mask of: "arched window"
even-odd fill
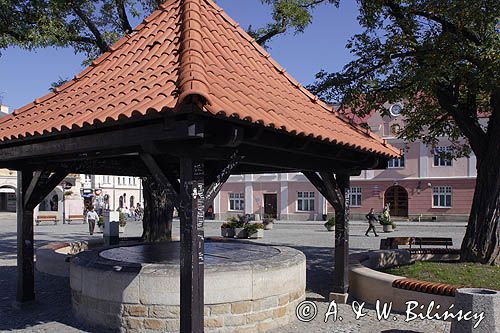
[[[125,197],[121,196],[119,198],[119,208],[123,208],[124,204],[124,198]]]
[[[130,208],[134,207],[134,203],[135,205],[134,200],[135,200],[134,196],[130,196]]]

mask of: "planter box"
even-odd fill
[[[389,233],[387,232],[393,232],[393,228],[392,225],[384,225],[382,226],[383,228],[383,232]]]
[[[235,228],[221,228],[221,236],[223,237],[230,238],[234,238],[235,234]]]
[[[125,231],[125,226],[119,226],[119,233],[124,233]]]
[[[233,229],[235,230],[235,237],[238,238],[247,238],[247,233],[245,229],[243,228],[237,228]]]
[[[269,224],[265,224],[264,227],[265,230],[272,230],[273,228],[274,223],[267,223]]]
[[[259,229],[255,232],[250,234],[249,232],[248,237],[248,238],[253,239],[263,238],[264,234],[264,230],[263,229]]]

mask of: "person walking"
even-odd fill
[[[99,216],[95,210],[96,209],[92,206],[90,210],[88,212],[86,216],[86,219],[89,226],[89,231],[90,235],[93,235],[96,222],[99,220]]]
[[[374,208],[371,208],[369,213],[366,216],[367,221],[368,219],[369,226],[366,232],[365,231],[365,236],[369,237],[369,234],[368,234],[370,230],[373,230],[374,233],[377,238],[378,236],[377,232],[376,234],[375,224],[378,220],[374,213]]]

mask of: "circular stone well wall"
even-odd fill
[[[150,331],[175,332],[179,330],[180,297],[179,256],[179,241],[170,243],[142,244],[82,252],[71,261],[70,274],[73,309],[77,317],[91,325],[123,331]],[[265,332],[288,323],[295,313],[295,306],[305,298],[306,272],[306,259],[302,252],[287,247],[267,246],[237,241],[206,241],[205,246],[205,332],[229,332],[241,330],[248,332]]]

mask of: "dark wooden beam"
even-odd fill
[[[27,142],[21,145],[0,146],[0,167],[4,163],[12,160],[31,159],[37,157],[70,156],[80,154],[98,153],[104,157],[108,151],[111,154],[141,151],[141,144],[157,140],[160,140],[165,142],[172,141],[179,143],[183,141],[200,140],[201,138],[196,131],[193,131],[192,122],[180,121],[171,130],[165,130],[163,122],[123,129],[119,128],[102,132],[85,133],[86,135],[53,139],[49,141],[35,141],[31,143]]]
[[[221,171],[216,177],[217,178],[211,181],[209,186],[205,192],[205,206],[211,203],[220,191],[222,187],[230,176],[232,171],[239,163],[242,158],[236,151],[231,157],[228,163]]]
[[[36,190],[33,194],[31,199],[29,202],[28,206],[33,208],[37,206],[55,187],[61,183],[68,174],[66,170],[61,169],[54,172],[49,176],[43,179],[43,182],[39,182]],[[47,171],[43,173],[48,175]]]
[[[350,173],[336,173],[335,175],[331,172],[320,172],[318,176],[317,172],[303,171],[303,173],[316,188],[335,209],[335,217],[336,221],[335,230],[335,262],[333,288],[334,293],[342,295],[346,295],[349,287],[348,278],[349,233],[349,207]]]
[[[350,204],[349,199],[350,183],[349,176],[344,174],[336,174],[336,180],[338,185],[336,187],[336,192],[341,193],[343,199],[342,208],[335,213],[336,218],[335,235],[335,264],[334,275],[333,292],[340,294],[347,294],[349,287],[348,273],[349,257],[349,210]]]
[[[16,300],[21,303],[35,300],[34,275],[34,243],[33,229],[34,219],[33,208],[28,208],[24,203],[26,200],[26,194],[28,189],[33,182],[33,171],[29,170],[17,172],[17,180],[18,184],[17,189],[17,285]]]
[[[198,333],[204,331],[204,216],[205,212],[204,183],[204,165],[202,161],[192,159],[184,156],[180,161],[180,179],[181,185],[179,215],[180,213],[181,245],[180,272],[180,333]]]
[[[180,187],[181,186],[177,185],[177,191],[171,181],[166,175],[155,159],[151,154],[146,153],[142,153],[140,156],[142,160],[150,172],[153,177],[166,188],[167,192],[171,194],[172,199],[176,208],[180,210],[179,193]]]
[[[39,181],[42,174],[42,171],[34,171],[30,183],[26,190],[24,194],[24,203],[23,201],[24,206],[27,206],[32,198],[32,195]]]

